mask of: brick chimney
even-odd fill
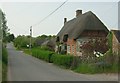
[[[67,21],[67,18],[64,18],[64,25]]]
[[[80,15],[82,15],[82,10],[76,10],[76,18]]]

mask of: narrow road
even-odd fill
[[[60,68],[59,67],[54,65],[40,60],[29,55],[23,53],[23,52],[15,50],[14,46],[12,44],[8,44],[7,46],[8,54],[9,54],[8,59],[8,81],[116,81],[118,80],[118,76],[116,75],[97,74],[93,75],[80,74],[73,72],[73,71]]]

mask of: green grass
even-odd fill
[[[29,55],[32,55],[32,53],[30,49],[22,49],[22,51],[25,51],[23,52]]]
[[[83,63],[79,65],[74,71],[80,73],[87,73],[91,74],[96,73],[96,68],[93,66],[89,64],[87,64]]]

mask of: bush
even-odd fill
[[[25,35],[21,36],[22,35],[18,36],[18,37],[14,39],[14,46],[18,48],[18,49],[25,48],[29,48],[26,46],[30,44],[30,37],[31,36],[23,36]],[[34,38],[31,38],[32,39],[31,42],[33,48],[34,45]]]
[[[73,56],[69,55],[64,55],[53,53],[54,52],[44,50],[40,48],[36,48],[32,49],[32,56],[33,56],[46,61],[51,63],[55,63],[54,64],[62,66],[66,68],[70,68],[72,66],[73,60]]]
[[[50,60],[50,56],[52,55],[49,55],[53,52],[49,51],[48,51],[40,49],[32,49],[32,56],[33,56],[46,61],[49,62]]]
[[[55,54],[52,56],[52,60],[54,64],[62,66],[66,68],[70,68],[72,66],[73,60],[73,56],[69,55],[63,55],[59,54]]]
[[[2,51],[2,63],[6,64],[7,66],[8,61],[7,57],[8,57],[7,51],[3,46]]]
[[[47,46],[43,45],[45,46],[41,46],[42,51],[43,50],[46,50],[51,51],[51,49]]]
[[[7,51],[5,47],[3,47],[2,50],[2,81],[7,81],[7,70],[8,60],[8,56]]]

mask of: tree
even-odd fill
[[[23,48],[27,48],[27,45],[31,44],[30,43],[30,37],[28,36],[21,35],[23,36],[20,35],[14,39],[14,43],[15,47],[20,48],[18,49]],[[32,48],[33,46],[34,38],[32,38]]]
[[[9,30],[7,25],[7,21],[4,13],[2,11],[1,14],[1,26],[3,38],[3,42],[7,42],[7,35]]]
[[[1,44],[2,36],[2,19],[1,21],[2,17],[2,11],[0,9],[0,42]]]
[[[40,38],[44,39],[48,37],[47,35],[41,35]]]
[[[7,41],[10,42],[12,41],[12,43],[15,38],[14,34],[9,34],[7,37]]]

